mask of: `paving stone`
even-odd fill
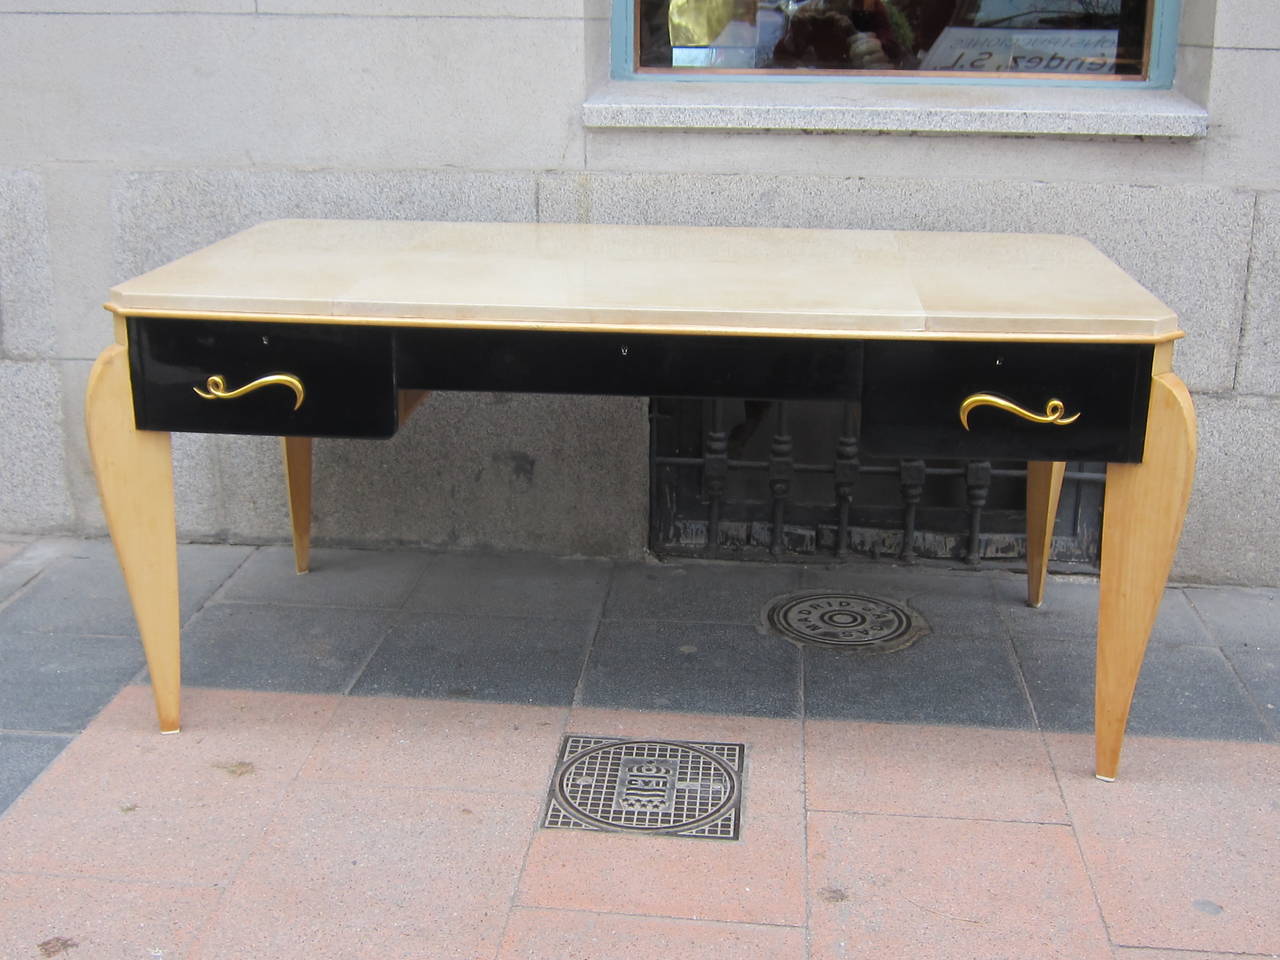
[[[465,790],[481,788],[504,793],[522,792],[545,798],[568,711],[563,707],[353,696],[340,698],[333,719],[324,729],[300,776],[327,781],[345,780],[366,784],[402,785],[409,783],[430,784],[433,788]]]
[[[182,735],[159,735],[151,687],[137,683],[124,688],[75,741],[70,760],[83,765],[81,769],[97,772],[113,765],[151,775],[161,769],[166,776],[195,781],[247,778],[285,782],[295,779],[343,699],[339,696],[188,687],[182,692]]]
[[[350,692],[359,695],[387,695],[566,706],[571,703],[594,626],[591,621],[402,614]]]
[[[958,957],[980,957],[986,960],[1111,960],[1112,954],[1075,838],[1069,826],[968,820],[811,813],[809,823],[811,956],[816,960],[833,960],[854,956],[949,960]]]
[[[895,652],[870,654],[811,648],[804,651],[804,709],[807,717],[916,724],[952,724],[1023,728],[1032,726],[1032,719],[1009,644],[999,627],[994,635],[970,637],[938,632],[923,638],[911,646]]]
[[[1000,730],[974,727],[903,724],[871,724],[809,719],[805,723],[805,769],[808,809],[913,816],[958,817],[1068,823],[1053,769],[1038,730]]]
[[[714,956],[719,960],[755,960],[763,956],[775,960],[802,960],[806,955],[804,930],[794,927],[702,922],[668,918],[623,916],[614,914],[518,908],[512,911],[497,960],[562,960],[573,957],[590,957],[594,960],[667,960],[674,957]]]
[[[1044,602],[1040,608],[1027,607],[1025,577],[1002,573],[994,582],[997,606],[1016,638],[1041,638],[1092,641],[1096,639],[1099,588],[1097,580],[1092,578],[1050,576],[1046,585]],[[1171,588],[1165,591],[1150,640],[1151,644],[1206,644],[1212,642],[1181,589]]]
[[[0,815],[18,797],[70,742],[70,737],[14,733],[0,733]]]
[[[446,614],[581,619],[598,618],[608,589],[611,567],[607,562],[522,555],[476,555],[450,554],[428,558],[425,574],[405,604],[407,609]]]
[[[1133,702],[1128,729],[1131,734],[1141,735],[1258,741],[1270,738],[1254,707],[1219,648],[1208,646],[1152,646],[1148,647]],[[1014,641],[1041,728],[1056,731],[1092,731],[1094,721],[1095,645],[1073,641],[1019,639]]]
[[[615,571],[604,615],[606,619],[675,620],[755,624],[760,622],[762,609],[775,597],[798,589],[800,573],[796,567],[713,563],[664,564],[620,565]]]
[[[263,547],[256,551],[228,581],[222,598],[228,600],[321,606],[377,607],[395,608],[401,606],[421,576],[427,561],[426,555],[416,551],[312,549],[309,573],[299,575],[296,571],[292,547]]]
[[[829,568],[805,567],[802,576],[802,589],[828,590],[869,595],[902,602],[924,616],[931,627],[951,635],[977,636],[989,633],[999,620],[994,607],[993,572],[985,570],[959,570],[933,566],[880,563],[868,564],[853,563]]]
[[[1093,778],[1093,737],[1084,734],[1049,734],[1045,736],[1100,908],[1114,943],[1164,949],[1265,955],[1280,952],[1280,913],[1276,909],[1277,890],[1275,865],[1280,862],[1280,831],[1276,830],[1278,804],[1275,785],[1280,781],[1280,750],[1273,744],[1133,737],[1127,741],[1116,782],[1106,784]]]
[[[50,564],[37,581],[0,613],[0,631],[55,633],[106,636],[136,636],[136,625],[115,552],[109,541],[82,541],[63,558]],[[190,618],[252,551],[252,547],[200,544],[187,544],[179,547],[179,577],[183,622]]]
[[[262,831],[277,813],[286,782],[257,767],[258,752],[224,752],[222,736],[205,742],[193,729],[179,736],[161,736],[141,708],[136,722],[126,728],[110,722],[100,735],[93,735],[97,724],[67,747],[67,751],[0,817],[0,871],[103,878],[123,882],[211,886],[228,884],[262,836]],[[235,709],[224,710],[224,721],[235,717]]]
[[[106,880],[20,875],[0,875],[0,899],[6,906],[0,917],[0,955],[13,958],[84,957],[109,958],[187,958],[201,926],[217,906],[222,891],[210,885],[180,887],[145,883],[129,884]]]
[[[594,641],[585,671],[580,702],[589,706],[785,717],[799,715],[799,655],[795,645],[782,638],[763,634],[758,628],[732,624],[637,621],[604,622]]]
[[[133,637],[87,637],[58,634],[0,633],[0,729],[79,732],[145,664],[141,644]]]
[[[315,693],[341,693],[346,691],[393,622],[390,612],[341,608],[297,607],[241,603],[211,603],[183,632],[183,683],[192,685]]]
[[[32,544],[24,545],[5,543],[3,547],[5,554],[4,560],[0,565],[0,604],[15,594],[35,578],[54,559],[47,547],[48,541],[36,541]]]
[[[221,900],[219,912],[201,935],[202,957],[342,959],[358,957],[416,957],[461,960],[493,956],[499,944],[529,836],[538,815],[538,800],[532,797],[366,784],[297,781],[282,800],[276,818]]]
[[[1262,717],[1274,738],[1280,739],[1280,649],[1269,648],[1261,649],[1226,649],[1226,656],[1245,685]]]
[[[1280,651],[1280,590],[1221,587],[1217,588],[1188,588],[1186,592],[1191,604],[1206,623],[1212,637],[1226,649],[1265,648]]]

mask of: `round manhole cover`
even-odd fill
[[[721,818],[738,803],[739,777],[732,765],[713,753],[690,744],[661,741],[614,741],[591,747],[571,756],[557,772],[554,787],[555,798],[574,816],[597,828],[660,832],[685,832]]]
[[[880,598],[856,594],[817,592],[808,592],[779,597],[766,608],[765,619],[769,628],[785,637],[807,644],[866,651],[887,652],[904,648],[929,631],[928,625],[919,614],[902,604]]]

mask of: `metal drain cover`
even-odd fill
[[[920,614],[906,606],[886,599],[856,594],[821,592],[806,592],[778,597],[765,608],[764,617],[767,627],[782,636],[807,644],[865,651],[888,652],[904,648],[929,632],[929,626]]]
[[[563,740],[543,823],[543,827],[638,832],[733,840],[738,839],[742,768],[746,747],[742,744],[629,739],[568,735]]]

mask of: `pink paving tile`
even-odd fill
[[[272,816],[283,790],[312,748],[337,698],[192,689],[186,694],[188,729],[179,736],[162,736],[156,731],[147,688],[126,688],[0,819],[0,869],[154,882],[210,884],[225,882],[248,854]]]
[[[433,960],[469,960],[492,957],[498,946],[525,849],[539,811],[534,797],[395,788],[387,786],[297,781],[280,805],[279,815],[226,894],[220,911],[202,935],[194,955],[202,960],[327,960],[331,958],[429,958]]]
[[[952,960],[973,957],[985,960],[1110,960],[1111,952],[1070,827],[1059,825],[829,813],[810,814],[810,919],[812,960],[858,957]]]
[[[63,956],[99,960],[131,960],[157,958],[180,960],[188,956],[188,947],[200,925],[214,907],[220,893],[212,887],[175,887],[0,873],[0,956],[14,960]]]
[[[951,726],[926,726],[809,720],[805,726],[805,756],[808,808],[822,810],[1066,823],[1066,813],[1048,755],[1038,732]]]
[[[1280,954],[1252,955],[1244,955],[1236,953],[1202,952],[1190,952],[1178,950],[1164,950],[1140,948],[1114,947],[1114,960],[1249,960],[1280,957]]]
[[[691,957],[712,957],[716,960],[802,960],[805,956],[805,936],[802,928],[709,922],[578,912],[518,908],[513,911],[497,960],[651,960]]]
[[[804,825],[799,721],[603,710],[574,710],[568,732],[641,738],[745,742],[747,747],[741,840],[728,841],[587,831],[539,829],[529,852],[517,902],[526,906],[736,922],[796,925],[804,924]]]
[[[342,699],[331,724],[301,774],[306,778],[355,781],[453,789],[528,793],[544,796],[556,761],[556,752],[568,710],[561,708],[432,700],[360,697]]]
[[[1280,747],[1270,744],[1129,737],[1117,782],[1104,783],[1092,778],[1093,746],[1090,736],[1054,735],[1047,738],[1107,924],[1116,944],[1174,949],[1265,954],[1280,953],[1280,759]]]
[[[95,754],[107,748],[142,758],[162,757],[171,771],[185,775],[204,772],[212,763],[252,762],[256,776],[269,779],[293,779],[322,735],[342,697],[334,695],[299,694],[183,687],[183,729],[179,735],[159,735],[149,686],[126,686],[86,729],[73,748]]]

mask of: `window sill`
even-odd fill
[[[1208,130],[1208,111],[1174,90],[1117,89],[1115,84],[1098,84],[1101,88],[834,82],[773,82],[727,83],[677,81],[611,80],[598,89],[582,105],[586,127],[734,131],[788,131],[1134,137],[1189,139],[1205,137]]]

